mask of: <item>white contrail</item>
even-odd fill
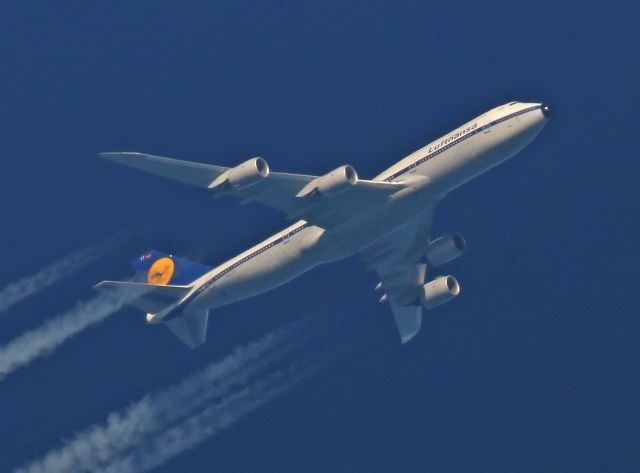
[[[202,370],[195,372],[174,386],[146,396],[126,409],[123,413],[111,413],[104,425],[96,425],[79,433],[62,447],[47,454],[42,458],[18,470],[17,473],[28,473],[93,471],[108,464],[129,449],[143,442],[148,438],[163,431],[215,400],[243,386],[271,364],[287,356],[317,333],[309,329],[310,318],[306,317],[266,336],[260,340],[238,348],[221,361],[213,363]]]
[[[327,360],[313,361],[306,360],[292,363],[287,369],[276,371],[242,390],[223,399],[219,403],[206,408],[199,413],[170,428],[134,450],[127,455],[118,459],[98,472],[102,473],[131,473],[148,471],[162,465],[172,458],[200,444],[208,438],[218,433],[312,375],[325,365]]]
[[[92,325],[102,321],[108,316],[119,310],[123,305],[123,299],[117,298],[112,295],[105,294],[88,301],[80,302],[72,309],[49,320],[40,326],[24,333],[0,348],[0,381],[12,372],[19,368],[27,365],[35,359],[52,353],[54,349],[71,337]]]
[[[96,244],[67,256],[63,259],[47,266],[36,273],[9,284],[0,290],[0,313],[4,312],[28,297],[52,285],[58,281],[70,275],[101,256],[122,241],[122,237],[116,236],[104,240]]]

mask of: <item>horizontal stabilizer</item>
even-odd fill
[[[209,310],[204,310],[183,314],[183,315],[166,321],[165,324],[184,344],[193,349],[204,343],[206,337],[206,333]]]
[[[126,304],[133,306],[147,313],[157,313],[178,302],[191,290],[191,286],[159,285],[132,282],[110,281],[103,281],[95,286],[95,289],[105,292],[115,294],[123,299]]]

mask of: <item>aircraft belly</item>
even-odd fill
[[[213,308],[222,306],[260,294],[280,286],[297,277],[323,262],[320,254],[316,251],[311,251],[318,239],[325,231],[315,226],[310,226],[287,240],[256,256],[219,279],[215,284],[190,305],[196,308],[203,307]]]
[[[387,205],[360,217],[347,224],[328,231],[315,226],[311,226],[294,235],[288,240],[260,254],[226,274],[189,305],[189,310],[196,310],[204,308],[216,308],[266,292],[284,284],[319,265],[346,258],[383,235],[393,230],[406,221],[408,209],[398,212],[398,206]]]
[[[431,208],[435,201],[426,181],[424,187],[417,186],[405,189],[392,197],[383,205],[377,207],[370,212],[356,216],[351,220],[343,225],[326,231],[320,240],[318,246],[321,252],[320,260],[324,263],[340,260],[356,253],[382,237],[393,232],[410,220],[423,213],[427,209]],[[326,242],[324,247],[320,246]]]

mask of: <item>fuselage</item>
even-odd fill
[[[510,158],[528,145],[546,124],[547,107],[543,104],[512,102],[488,111],[411,154],[375,177],[374,181],[405,182],[406,186],[389,197],[384,203],[371,206],[366,212],[360,213],[339,226],[328,229],[300,220],[230,260],[220,265],[193,282],[193,288],[187,296],[177,304],[159,313],[148,316],[148,321],[154,323],[173,317],[180,313],[220,307],[268,291],[284,284],[318,265],[342,259],[350,256],[420,215],[454,189]]]

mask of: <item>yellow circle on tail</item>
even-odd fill
[[[150,268],[148,272],[148,283],[158,285],[167,285],[171,279],[175,268],[174,261],[166,256],[155,261]]]

